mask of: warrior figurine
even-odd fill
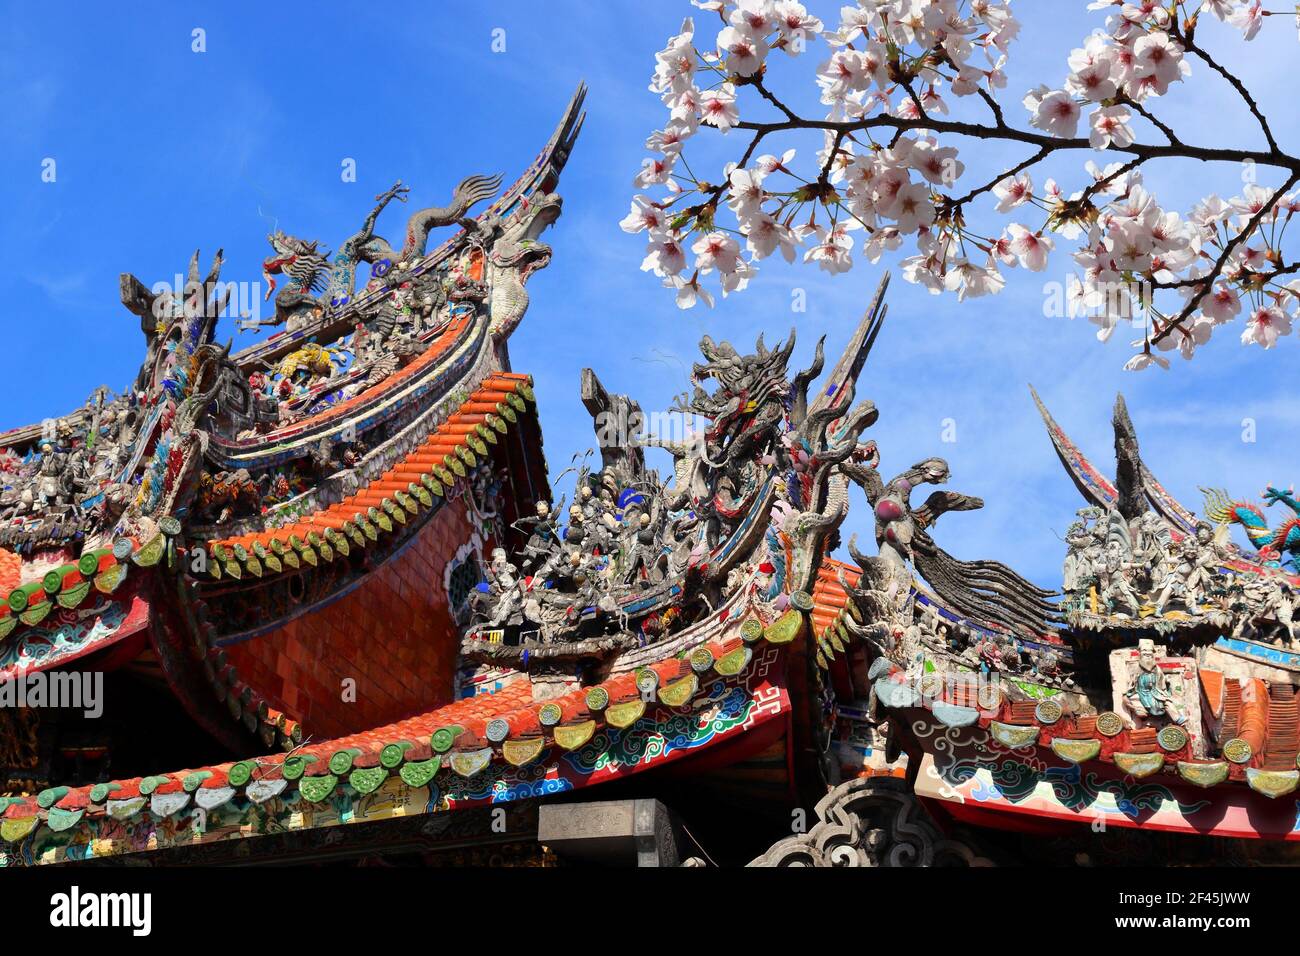
[[[1200,616],[1201,612],[1197,604],[1197,599],[1204,591],[1217,558],[1212,545],[1213,532],[1209,525],[1202,522],[1197,525],[1196,536],[1184,539],[1176,557],[1171,556],[1170,565],[1161,583],[1161,589],[1155,601],[1155,612],[1157,616],[1161,615],[1168,600],[1176,596],[1182,601],[1189,615]]]
[[[1101,599],[1105,604],[1108,611],[1114,610],[1119,603],[1129,610],[1118,612],[1123,615],[1139,616],[1140,608],[1140,601],[1126,575],[1131,566],[1123,557],[1118,544],[1112,543],[1106,550],[1103,559],[1096,569]]]

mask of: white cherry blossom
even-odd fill
[[[999,201],[995,207],[997,212],[1004,213],[1028,201],[1033,195],[1033,186],[1031,176],[1027,173],[1022,173],[1002,180],[993,186],[993,193],[998,197]]]
[[[768,52],[768,45],[763,39],[748,32],[742,32],[734,27],[728,26],[719,33],[717,40],[719,50],[725,54],[725,63],[728,71],[741,76],[751,76],[759,70]]]
[[[717,127],[724,133],[728,132],[740,118],[734,93],[729,84],[725,84],[721,88],[701,93],[699,109],[703,122]]]
[[[692,246],[692,252],[696,253],[695,269],[702,274],[706,274],[716,269],[724,274],[736,271],[740,253],[739,243],[732,237],[724,232],[714,231],[699,238]]]
[[[647,229],[653,232],[664,227],[665,220],[662,206],[644,195],[638,195],[633,199],[630,213],[619,223],[624,232],[637,233]]]
[[[1091,124],[1090,143],[1094,149],[1105,149],[1113,144],[1121,148],[1129,146],[1134,142],[1133,130],[1127,125],[1131,117],[1130,112],[1123,106],[1100,107],[1092,113],[1090,119]]]
[[[1048,256],[1053,247],[1053,240],[1032,232],[1022,225],[1014,223],[1008,226],[1007,231],[1011,239],[1011,249],[1020,265],[1032,271],[1041,271],[1046,268]]]
[[[1079,105],[1066,90],[1049,91],[1040,97],[1028,96],[1025,102],[1034,114],[1030,121],[1032,125],[1058,137],[1073,137],[1076,133],[1081,113]],[[1029,106],[1031,98],[1033,98],[1033,105]]]
[[[1279,337],[1290,334],[1292,318],[1275,306],[1256,309],[1249,318],[1241,337],[1243,344],[1256,344],[1265,349],[1273,348],[1277,343]]]

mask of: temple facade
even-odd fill
[[[542,233],[560,218],[559,179],[583,123],[581,87],[536,160],[504,191],[500,176],[468,175],[446,205],[412,211],[400,244],[383,239],[379,222],[410,190],[397,182],[337,249],[276,230],[264,266],[276,333],[238,354],[216,340],[227,295],[218,252],[205,274],[196,255],[183,289],[158,293],[124,274],[121,303],[140,320],[145,359],[123,393],[97,392],[75,412],[0,435],[0,691],[102,675],[104,713],[33,707],[0,709],[0,861],[7,865],[110,862],[407,861],[424,863],[883,866],[1008,863],[1028,851],[1022,833],[1082,847],[1094,824],[1270,848],[1296,838],[1300,671],[1295,602],[1300,506],[1289,489],[1266,492],[1293,515],[1273,524],[1262,506],[1209,489],[1200,518],[1166,492],[1144,463],[1124,400],[1115,406],[1116,477],[1105,478],[1068,438],[1036,395],[1053,447],[1086,501],[1067,533],[1062,588],[1042,588],[997,561],[957,558],[936,542],[938,519],[984,502],[947,489],[913,501],[918,486],[947,484],[949,464],[930,457],[885,480],[863,373],[886,315],[887,276],[848,342],[818,345],[809,368],[791,368],[795,330],[775,345],[702,341],[691,392],[671,411],[704,426],[676,435],[650,434],[636,398],[610,392],[590,368],[575,382],[596,432],[595,452],[574,459],[571,494],[557,499],[545,458],[531,378],[512,363],[508,340],[528,309],[527,279],[552,257]],[[852,497],[870,510],[876,545],[834,560]],[[649,464],[650,448],[672,462],[664,474]]]

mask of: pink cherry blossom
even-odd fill
[[[648,246],[648,253],[640,267],[642,271],[653,271],[656,275],[664,277],[678,275],[686,266],[685,254],[680,245],[680,238],[674,234],[660,234],[652,238]]]
[[[792,161],[797,153],[794,149],[788,149],[779,157],[768,154],[759,157],[755,164],[756,168],[766,176],[778,171],[789,172],[788,166]]]
[[[810,232],[816,237],[816,242],[805,255],[804,261],[816,261],[822,269],[833,274],[845,272],[852,268],[851,252],[853,241],[843,228],[831,229],[816,225]]]
[[[653,232],[660,229],[664,226],[663,207],[645,195],[638,195],[633,199],[630,213],[619,223],[624,232],[637,233],[647,229]]]
[[[695,267],[698,272],[705,274],[716,269],[724,274],[736,271],[740,251],[738,241],[725,232],[715,231],[700,237],[692,246],[692,250],[696,255]]]
[[[720,32],[717,39],[718,49],[726,55],[726,67],[728,71],[741,76],[751,76],[759,70],[768,51],[767,42],[747,32],[743,33],[734,27],[728,26]]]
[[[787,262],[793,262],[795,257],[795,239],[792,230],[767,213],[760,213],[749,222],[745,233],[747,247],[756,259],[765,258],[778,248]]]
[[[738,0],[736,8],[731,14],[728,20],[732,27],[757,39],[762,39],[772,32],[777,26],[776,14],[772,0]]]
[[[804,4],[795,0],[780,0],[775,6],[776,25],[782,36],[787,42],[786,51],[793,54],[799,51],[793,48],[797,45],[794,41],[799,40],[805,43],[822,32],[824,28],[823,21],[809,13]]]
[[[872,76],[871,62],[864,53],[856,50],[839,50],[832,54],[829,60],[822,64],[817,73],[817,82],[822,90],[822,103],[831,104],[841,100],[854,90],[865,90],[871,85]],[[882,54],[880,62],[884,63]]]
[[[1032,125],[1058,137],[1074,137],[1081,114],[1079,106],[1068,92],[1062,90],[1050,91],[1039,99],[1034,107],[1034,115],[1030,121]]]
[[[641,170],[632,182],[638,188],[646,188],[650,186],[665,183],[670,179],[673,167],[676,161],[676,155],[670,154],[664,156],[647,158],[643,163]]]
[[[1166,371],[1170,366],[1169,360],[1149,352],[1144,351],[1136,354],[1125,363],[1124,369],[1131,371],[1141,371],[1155,364]]]
[[[1171,83],[1180,79],[1187,68],[1183,58],[1183,50],[1180,44],[1164,32],[1158,31],[1141,36],[1133,46],[1133,71],[1143,91],[1164,95]],[[1143,98],[1132,91],[1135,99]]]
[[[976,298],[1000,292],[1005,284],[1005,280],[997,268],[995,263],[991,258],[985,266],[976,265],[963,258],[948,263],[947,270],[944,279],[944,287],[948,290],[957,292],[958,301],[964,301],[968,298]]]
[[[903,234],[914,233],[920,228],[929,226],[935,219],[935,208],[930,199],[930,190],[922,184],[911,183],[904,186],[899,190],[891,207],[893,211],[890,217],[896,220],[897,229]]]
[[[667,287],[676,288],[677,292],[675,300],[678,308],[684,310],[692,308],[700,301],[710,308],[714,307],[714,300],[711,293],[700,285],[698,276],[693,277],[689,280],[684,280],[676,276],[672,276],[665,279],[664,283]]]
[[[909,164],[920,173],[922,177],[933,184],[951,187],[964,171],[964,164],[957,160],[957,149],[953,147],[941,147],[931,140],[921,140],[913,148],[909,157]]]
[[[1015,254],[1020,265],[1032,271],[1041,271],[1046,268],[1049,253],[1053,247],[1053,240],[1032,232],[1022,225],[1013,223],[1006,228],[1011,238],[1011,249]]]
[[[656,55],[656,70],[650,86],[652,92],[663,93],[669,91],[677,91],[692,84],[692,79],[695,67],[695,55],[693,45],[694,26],[692,18],[686,18],[683,22],[680,33],[669,40],[667,46]]]
[[[1228,22],[1233,26],[1241,30],[1246,40],[1252,40],[1258,34],[1263,22],[1263,12],[1260,0],[1251,0],[1253,1],[1233,12]]]
[[[724,133],[728,132],[740,118],[734,93],[727,83],[722,88],[702,93],[700,108],[703,122],[717,127]]]
[[[1279,337],[1291,333],[1291,318],[1278,307],[1264,307],[1256,310],[1247,322],[1241,337],[1242,344],[1257,344],[1266,350],[1275,346]]]
[[[1112,75],[1113,58],[1101,37],[1094,36],[1083,49],[1077,49],[1070,55],[1068,63],[1072,72],[1066,82],[1066,89],[1095,103],[1110,99],[1116,95],[1117,87]]]
[[[1230,288],[1220,283],[1212,292],[1201,299],[1199,305],[1202,313],[1216,325],[1226,323],[1241,312],[1241,303],[1237,294]]]
[[[655,151],[675,154],[680,153],[685,143],[694,132],[685,122],[673,121],[666,125],[665,129],[656,131],[646,141],[646,148]]]
[[[1013,177],[1009,177],[1000,181],[992,188],[999,201],[995,207],[997,212],[1004,213],[1028,201],[1033,196],[1033,186],[1031,176],[1027,173],[1021,173]]]
[[[740,219],[748,219],[757,213],[767,194],[761,185],[765,176],[758,170],[735,169],[729,174],[730,194],[728,204]]]
[[[1127,124],[1131,116],[1130,112],[1122,106],[1100,107],[1091,114],[1091,130],[1089,141],[1094,149],[1105,149],[1112,145],[1122,148],[1131,145],[1134,141],[1133,132]]]

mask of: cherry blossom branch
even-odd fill
[[[1195,54],[1212,69],[1228,82],[1237,92],[1257,121],[1271,150],[1275,152],[1281,152],[1267,121],[1252,95],[1239,78],[1231,73],[1221,65],[1206,51],[1195,43],[1190,34],[1178,30],[1176,21],[1170,30],[1180,41],[1187,50]]]
[[[1284,185],[1254,214],[1245,227],[1226,243],[1208,273],[1194,280],[1186,280],[1176,283],[1153,283],[1152,288],[1169,288],[1199,284],[1201,290],[1189,299],[1187,303],[1177,315],[1173,317],[1151,341],[1158,345],[1176,328],[1180,328],[1198,307],[1221,275],[1227,263],[1237,248],[1252,235],[1266,216],[1271,214],[1284,194],[1300,181],[1300,171],[1294,171]]]
[[[999,174],[984,184],[971,190],[960,198],[947,200],[947,205],[954,209],[959,208],[981,195],[987,193],[1004,180],[1013,177],[1037,164],[1050,155],[1055,150],[1045,145],[1027,159]]]
[[[1133,109],[1164,133],[1171,145],[1180,146],[1184,145],[1171,128],[1140,103],[1125,97],[1124,104]]]
[[[926,117],[918,119],[881,115],[862,120],[836,121],[805,118],[767,123],[739,121],[733,127],[767,135],[790,130],[821,130],[850,133],[881,129],[946,133],[985,140],[1016,142],[1048,148],[1048,152],[1074,150],[1095,151],[1088,139],[1079,137],[1063,138],[1013,127],[989,128],[975,123]],[[1240,163],[1249,161],[1259,165],[1300,171],[1300,159],[1278,150],[1254,150],[1234,148],[1196,146],[1179,142],[1167,144],[1135,144],[1121,147],[1112,144],[1110,150],[1140,157],[1145,160],[1164,158],[1186,158],[1209,162],[1214,161]]]
[[[1111,302],[1139,302],[1155,315],[1129,368],[1170,364],[1152,351],[1176,344],[1187,358],[1222,324],[1253,304],[1242,341],[1270,348],[1300,314],[1300,282],[1266,290],[1269,281],[1300,271],[1300,263],[1287,267],[1280,248],[1290,219],[1300,211],[1300,157],[1281,149],[1259,105],[1243,82],[1192,39],[1197,17],[1218,18],[1253,38],[1266,16],[1257,0],[1205,0],[1182,28],[1183,1],[1091,3],[1109,11],[1105,27],[1070,53],[1067,79],[1056,88],[1041,84],[1024,96],[1029,128],[1009,123],[996,91],[1008,85],[1004,66],[1019,28],[1007,0],[866,0],[840,7],[839,27],[829,27],[800,0],[693,0],[695,6],[717,13],[722,26],[715,39],[697,42],[691,18],[657,55],[651,86],[671,113],[668,124],[646,143],[661,156],[646,161],[635,185],[668,189],[663,201],[639,194],[622,228],[650,236],[643,269],[659,276],[684,308],[712,300],[700,279],[715,274],[724,295],[743,290],[758,270],[758,262],[778,251],[791,264],[799,256],[834,274],[853,268],[856,230],[864,230],[861,253],[872,262],[907,243],[914,248],[900,264],[905,279],[966,298],[999,292],[1005,268],[1043,271],[1060,237],[1081,242],[1070,254],[1083,274],[1070,302],[1101,310],[1090,316],[1105,341],[1125,315]],[[1191,76],[1193,58],[1230,83],[1263,132],[1266,150],[1231,142],[1189,143],[1158,115],[1151,102]],[[1144,179],[1154,161],[1167,159],[1233,164],[1247,169],[1241,194],[1225,200],[1210,194],[1185,213],[1163,209]],[[806,115],[770,87],[769,54],[797,57],[822,40],[829,52],[815,70],[825,117]],[[720,178],[699,178],[683,155],[690,139],[706,128],[750,133],[738,163],[727,163]],[[1033,153],[953,198],[964,168],[953,139],[1030,147]],[[1085,150],[1106,166],[1086,163],[1088,179],[1072,193],[1050,178],[1036,187],[1031,174],[1054,156]],[[794,149],[755,158],[760,145],[801,130],[823,134],[816,167],[799,170]],[[1037,223],[1009,222],[1000,231],[968,226],[964,208],[990,192],[997,198],[994,213],[1041,216]],[[950,116],[947,94],[982,101],[981,121]],[[767,121],[743,114],[739,98],[747,87],[778,114]],[[1286,183],[1276,190],[1255,184],[1254,168],[1274,169]],[[1154,293],[1187,295],[1176,315],[1158,309]],[[1166,140],[1140,139],[1129,125],[1136,115]],[[680,199],[698,191],[700,203],[683,209]]]

